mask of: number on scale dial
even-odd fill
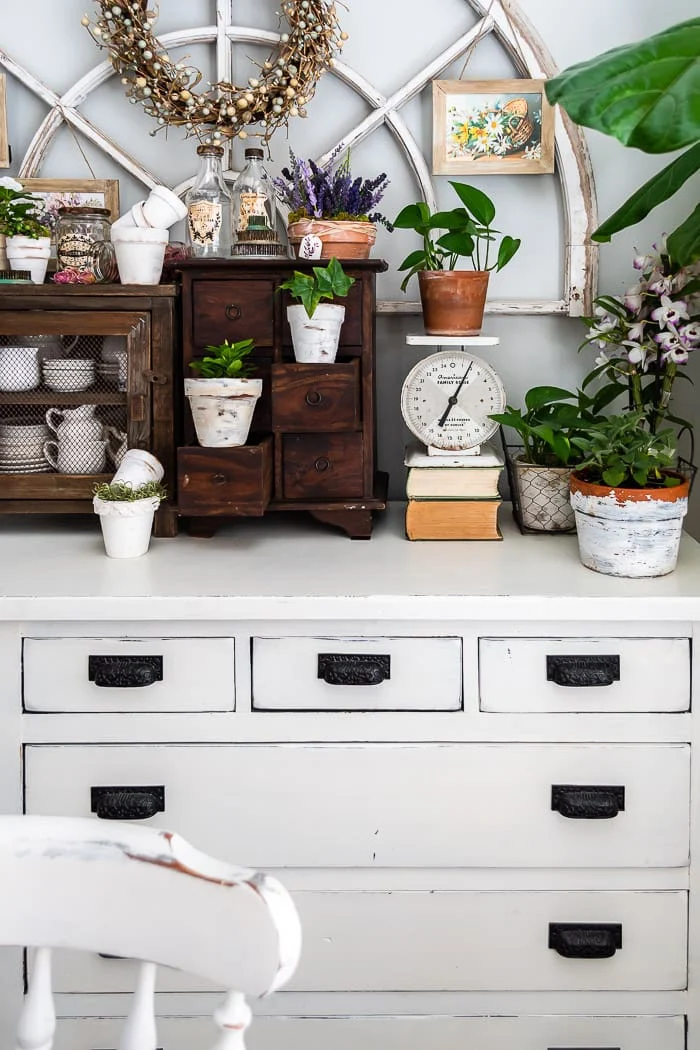
[[[489,418],[490,414],[503,412],[506,402],[505,391],[500,377],[487,363],[463,351],[444,350],[421,360],[409,373],[403,385],[401,399],[401,410],[407,426],[421,442],[439,449],[461,451],[478,445],[489,439],[498,428],[498,424]]]

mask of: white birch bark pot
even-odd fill
[[[298,363],[334,363],[337,353],[341,329],[345,316],[345,306],[332,303],[321,303],[316,308],[313,317],[309,317],[303,305],[292,305],[287,308],[287,315],[290,327],[295,358]]]
[[[520,457],[516,457],[515,463],[522,524],[525,528],[541,531],[563,531],[572,530],[575,526],[574,514],[569,497],[569,481],[572,469],[565,467],[556,467],[527,463]]]
[[[575,513],[580,559],[586,567],[603,574],[629,578],[657,577],[671,573],[676,565],[684,517],[688,506],[689,482],[683,478],[676,487],[649,489],[622,489],[586,482],[574,473],[571,478],[571,502]]]
[[[231,447],[244,445],[248,437],[256,404],[262,392],[262,379],[233,378],[203,379],[185,378],[185,393],[189,401],[198,442],[202,447]]]
[[[17,270],[28,270],[34,283],[40,284],[44,282],[50,255],[50,237],[31,238],[23,235],[6,237],[6,253],[10,268]]]
[[[139,557],[147,553],[149,547],[154,515],[161,502],[156,496],[132,501],[104,501],[96,496],[92,499],[94,511],[99,517],[107,556],[113,558],[130,558]]]

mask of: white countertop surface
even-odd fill
[[[271,514],[264,519],[241,519],[225,526],[212,539],[196,539],[183,534],[174,539],[152,539],[150,553],[137,560],[112,560],[105,556],[97,518],[4,517],[0,519],[0,620],[188,620],[279,619],[336,620],[501,619],[578,620],[700,620],[700,545],[684,535],[677,571],[664,578],[634,581],[603,576],[586,569],[579,563],[575,536],[520,535],[505,504],[500,511],[504,542],[408,542],[403,535],[403,504],[393,504],[386,514],[377,514],[371,541],[353,540],[303,514]]]

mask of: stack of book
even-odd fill
[[[501,501],[497,488],[504,464],[501,456],[488,444],[482,445],[480,455],[429,455],[423,445],[414,444],[407,447],[404,463],[408,466],[407,490],[406,532],[408,540],[446,540],[451,539],[498,540],[503,538],[496,518]]]

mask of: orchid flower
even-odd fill
[[[680,328],[678,332],[681,341],[686,345],[690,345],[694,346],[700,343],[700,323],[696,322],[693,322]]]
[[[670,325],[675,325],[681,320],[688,320],[687,303],[683,300],[678,300],[674,302],[666,295],[661,295],[661,306],[651,312],[652,319],[658,322],[661,327],[666,327]]]
[[[643,296],[647,289],[646,283],[642,281],[627,290],[623,298],[624,305],[630,312],[634,313],[640,310],[643,304]]]

